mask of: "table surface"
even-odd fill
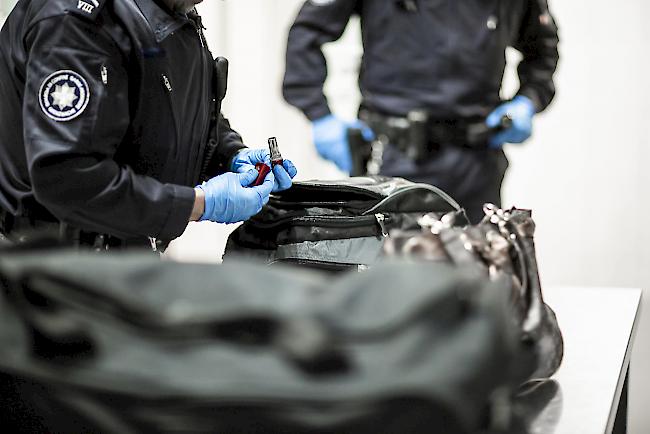
[[[547,304],[555,310],[565,340],[565,354],[561,368],[553,378],[552,395],[540,410],[531,417],[529,428],[530,434],[602,434],[611,432],[616,415],[622,388],[628,368],[634,336],[638,322],[642,290],[637,289],[562,287],[550,287],[543,290]]]

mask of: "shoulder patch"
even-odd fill
[[[76,7],[70,7],[69,12],[83,17],[89,19],[93,21],[96,20],[103,7],[108,0],[76,0]]]
[[[39,91],[39,98],[40,106],[45,115],[51,119],[58,122],[65,122],[74,119],[83,113],[89,103],[90,97],[90,89],[85,79],[79,74],[70,70],[62,70],[53,73],[44,80]]]

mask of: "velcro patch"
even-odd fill
[[[77,0],[76,7],[69,9],[69,13],[70,12],[80,16],[87,18],[94,21],[98,17],[99,13],[106,2],[106,0]]]

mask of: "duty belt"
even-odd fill
[[[362,110],[359,117],[368,124],[376,135],[386,134],[394,145],[405,151],[412,147],[419,147],[434,151],[445,145],[457,146],[474,149],[486,149],[490,136],[494,131],[487,127],[484,118],[437,119],[430,117],[426,111],[418,110],[412,111],[405,117],[399,117],[384,115],[379,113]]]
[[[361,110],[359,116],[372,130],[376,138],[371,142],[364,140],[361,130],[350,130],[349,137],[353,160],[353,168],[352,175],[357,176],[368,174],[374,175],[379,173],[382,163],[383,151],[389,144],[395,146],[409,158],[417,162],[426,160],[443,146],[455,146],[478,150],[487,150],[490,137],[497,132],[509,128],[512,122],[510,118],[503,118],[500,124],[495,128],[488,128],[483,118],[455,119],[439,119],[431,118],[427,112],[422,110],[411,111],[406,117],[389,116],[366,110]]]
[[[127,248],[149,248],[155,252],[163,252],[168,243],[153,239],[143,239],[139,241],[120,239],[111,235],[81,230],[55,220],[52,216],[29,215],[25,216],[15,216],[0,207],[0,232],[9,242],[20,244],[29,243],[42,238],[55,239],[65,246],[89,248],[98,252]]]

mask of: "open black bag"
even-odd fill
[[[286,433],[467,433],[486,428],[502,430],[509,428],[509,397],[536,368],[535,348],[523,340],[513,322],[511,306],[512,279],[491,281],[453,265],[432,263],[389,263],[362,273],[346,274],[339,278],[315,272],[232,263],[219,266],[165,263],[145,255],[35,254],[0,252],[0,425],[8,432],[85,432],[120,433],[153,432]]]
[[[227,243],[225,259],[244,256],[272,264],[286,263],[335,272],[368,267],[376,263],[383,255],[383,246],[391,231],[397,229],[405,230],[418,228],[418,219],[423,215],[429,213],[445,214],[451,212],[459,214],[457,221],[465,221],[464,212],[452,198],[436,187],[424,184],[418,184],[399,178],[375,176],[353,178],[337,181],[316,181],[296,182],[291,189],[273,195],[263,210],[232,233]]]

